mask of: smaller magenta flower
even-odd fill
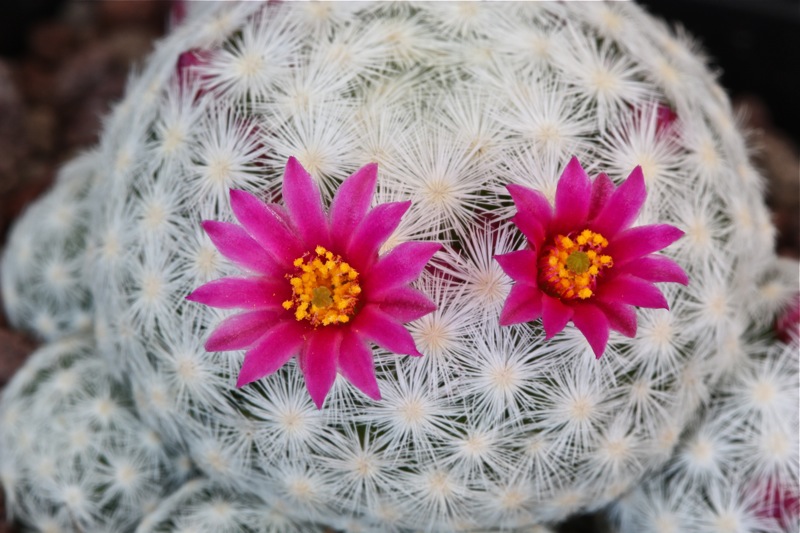
[[[222,254],[249,273],[245,276],[221,278],[197,288],[186,299],[217,308],[241,310],[216,327],[204,345],[208,351],[247,350],[237,381],[238,388],[275,372],[296,355],[312,400],[320,409],[338,373],[372,399],[381,399],[369,342],[394,353],[421,356],[403,323],[415,320],[435,310],[435,304],[421,292],[408,285],[417,278],[441,244],[426,242],[405,242],[380,257],[378,251],[399,224],[411,202],[385,203],[369,209],[377,181],[377,164],[366,165],[344,181],[336,193],[328,213],[324,209],[320,192],[313,179],[294,157],[287,160],[282,191],[284,206],[264,203],[246,191],[230,190],[231,209],[241,225],[205,220],[202,226]]]
[[[675,282],[688,285],[688,277],[681,267],[671,260],[653,253],[668,246],[683,235],[682,230],[666,224],[631,227],[646,199],[644,176],[638,166],[618,188],[604,173],[592,182],[574,156],[562,174],[557,185],[554,210],[541,192],[512,184],[507,186],[518,211],[512,220],[528,240],[528,248],[495,257],[501,267],[515,282],[501,312],[500,324],[504,326],[532,321],[541,317],[547,339],[562,331],[571,320],[587,339],[597,358],[603,355],[611,328],[629,337],[635,336],[637,327],[635,307],[668,308],[667,300],[653,282]]]

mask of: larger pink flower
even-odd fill
[[[338,373],[371,398],[380,399],[370,341],[393,353],[420,356],[412,337],[402,324],[432,312],[436,307],[428,297],[410,286],[440,246],[437,242],[404,242],[379,258],[378,250],[398,225],[411,202],[386,203],[369,209],[376,185],[377,164],[367,164],[343,182],[326,214],[316,183],[295,158],[288,159],[282,189],[284,205],[265,204],[248,192],[231,190],[231,208],[241,225],[204,220],[203,228],[223,255],[250,273],[246,276],[221,278],[201,286],[186,298],[216,308],[234,308],[242,311],[224,320],[212,333],[204,345],[210,351],[247,349],[236,385],[240,387],[275,372],[296,355],[313,403],[320,408]]]
[[[603,355],[611,328],[629,337],[635,336],[637,325],[635,307],[668,308],[667,300],[653,282],[676,282],[687,285],[688,279],[683,269],[670,259],[651,254],[668,246],[683,235],[682,231],[666,223],[630,228],[646,199],[644,179],[640,166],[617,188],[604,173],[591,181],[576,158],[571,159],[557,185],[554,210],[542,193],[517,185],[507,186],[518,211],[512,220],[528,239],[529,248],[495,257],[503,269],[515,282],[499,317],[502,326],[542,319],[546,338],[551,338],[572,321],[587,339],[597,358]]]

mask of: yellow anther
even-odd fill
[[[316,246],[314,250],[295,260],[293,264],[297,270],[295,274],[287,276],[292,289],[292,299],[281,303],[286,310],[294,310],[294,315],[297,320],[309,320],[314,327],[347,323],[354,314],[361,288],[358,282],[359,274],[339,256],[321,246]]]
[[[613,266],[612,256],[601,254],[609,242],[600,234],[588,229],[579,232],[568,235],[557,235],[550,246],[545,248],[545,253],[540,260],[540,269],[539,278],[540,286],[553,295],[564,299],[589,298],[593,295],[598,276],[602,275],[602,271]]]

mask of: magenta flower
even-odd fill
[[[282,192],[285,206],[264,203],[245,191],[230,191],[231,209],[241,225],[205,220],[202,226],[222,254],[247,271],[248,276],[220,278],[196,289],[186,299],[213,307],[242,310],[220,323],[204,344],[208,351],[247,350],[237,381],[238,388],[275,372],[296,355],[313,403],[320,409],[338,373],[372,399],[381,399],[369,342],[395,353],[420,356],[413,339],[402,323],[418,319],[436,309],[431,299],[410,286],[440,246],[437,242],[405,242],[379,258],[378,250],[398,225],[411,202],[388,203],[369,208],[377,180],[377,164],[367,164],[343,182],[326,214],[316,183],[295,158],[287,160]]]
[[[682,236],[683,232],[667,223],[630,228],[646,199],[644,178],[640,167],[636,167],[618,188],[604,173],[591,182],[577,159],[573,157],[562,174],[557,186],[554,210],[542,193],[517,185],[507,185],[518,212],[512,220],[527,238],[530,247],[495,257],[502,268],[515,282],[501,312],[500,325],[512,325],[541,318],[547,339],[551,338],[572,321],[587,339],[597,358],[601,357],[607,344],[610,328],[630,337],[635,336],[637,325],[635,307],[668,308],[667,300],[653,282],[689,283],[684,270],[671,260],[653,253],[666,247]]]

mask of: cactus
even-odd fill
[[[162,41],[107,122],[99,152],[107,176],[89,191],[88,284],[95,307],[94,334],[111,372],[129,378],[138,412],[171,445],[184,446],[215,488],[283,502],[290,519],[384,531],[514,528],[561,520],[572,512],[599,508],[627,490],[643,473],[664,463],[713,384],[738,364],[731,352],[761,308],[748,302],[772,262],[772,230],[761,197],[761,184],[724,95],[690,43],[630,4],[508,3],[378,3],[374,4],[224,3],[191,16]],[[201,220],[233,221],[229,192],[239,188],[267,201],[279,201],[284,166],[291,156],[310,172],[327,205],[343,179],[371,161],[379,164],[375,204],[410,200],[412,205],[383,251],[409,241],[436,241],[444,245],[415,286],[437,305],[437,311],[407,324],[422,358],[399,357],[379,348],[374,353],[382,401],[368,399],[338,378],[321,411],[310,400],[295,362],[243,388],[235,388],[243,351],[211,353],[203,349],[206,338],[228,314],[184,299],[200,285],[242,271],[221,255],[201,227]],[[524,248],[525,240],[511,220],[515,208],[504,185],[520,184],[554,200],[559,175],[573,156],[593,175],[604,171],[617,185],[640,164],[648,195],[636,225],[668,223],[687,234],[664,252],[690,276],[688,287],[662,286],[671,310],[639,309],[637,334],[631,339],[613,332],[600,360],[575,326],[546,339],[540,320],[501,328],[497,320],[513,283],[492,257]]]
[[[79,331],[86,331],[92,328],[93,319],[90,292],[85,280],[86,242],[89,220],[88,192],[97,178],[99,153],[87,152],[67,164],[59,171],[55,185],[46,195],[30,207],[15,224],[5,251],[0,279],[6,313],[12,325],[28,332],[43,340],[51,341]]]
[[[169,532],[216,533],[235,532],[250,533],[324,533],[324,528],[310,523],[294,521],[281,511],[282,503],[267,503],[252,494],[234,492],[204,479],[193,479],[172,494],[142,520],[135,533],[165,533]]]
[[[743,533],[800,532],[800,481],[798,477],[798,348],[797,337],[793,343],[751,347],[753,357],[722,386],[709,405],[683,438],[673,457],[663,470],[645,481],[613,506],[611,512],[621,533],[634,532],[639,533],[681,531],[734,531]]]
[[[189,475],[190,464],[185,456],[179,457],[175,450],[167,450],[156,433],[142,424],[131,409],[131,398],[126,388],[110,379],[105,360],[96,351],[91,340],[84,337],[68,337],[38,350],[3,392],[0,409],[0,477],[6,492],[6,504],[9,517],[38,531],[132,531],[144,515],[156,506],[162,496],[174,490]]]

